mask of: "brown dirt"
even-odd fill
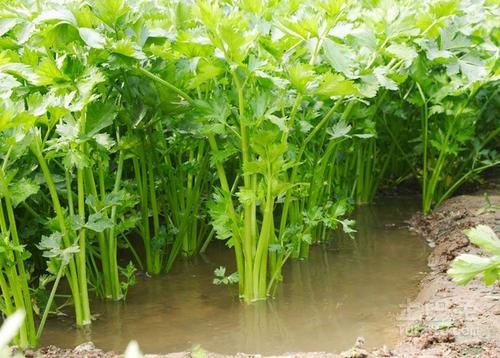
[[[385,346],[379,349],[368,351],[363,349],[363,339],[358,337],[353,348],[340,354],[320,352],[310,353],[292,353],[279,356],[279,358],[398,357],[500,357],[500,283],[487,287],[480,280],[475,280],[466,286],[457,286],[448,278],[446,271],[451,260],[461,253],[480,253],[479,249],[470,243],[463,232],[464,229],[480,224],[490,225],[498,234],[500,230],[500,210],[487,207],[483,192],[473,195],[462,195],[450,199],[428,216],[415,215],[409,224],[411,229],[421,234],[434,249],[429,258],[430,273],[422,280],[420,294],[405,306],[398,320],[402,338],[399,344],[391,349]],[[116,354],[99,350],[91,343],[85,343],[70,351],[51,346],[43,348],[35,352],[25,352],[27,357],[43,356],[47,358],[78,357],[115,358]],[[219,354],[198,351],[145,356],[151,358],[230,358]],[[500,190],[494,187],[489,193],[489,199],[492,205],[500,205]],[[233,357],[245,358],[262,357],[259,355],[249,355],[240,353]]]
[[[421,289],[416,299],[407,305],[399,318],[401,332],[407,332],[406,336],[393,352],[396,356],[407,357],[500,357],[500,283],[486,287],[478,278],[465,286],[457,286],[449,278],[446,273],[450,263],[460,253],[470,253],[481,254],[480,250],[468,240],[462,230],[481,224],[490,225],[498,234],[500,230],[500,210],[487,207],[487,203],[482,193],[476,195],[464,195],[450,199],[428,216],[416,215],[410,222],[411,229],[423,235],[434,249],[429,256],[428,263],[431,271],[421,283]],[[500,205],[500,191],[493,189],[488,195],[491,205]]]

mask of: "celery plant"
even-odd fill
[[[179,256],[191,256],[205,250],[214,235],[234,250],[237,272],[226,275],[226,269],[218,268],[216,283],[237,283],[244,302],[266,299],[282,279],[282,268],[289,258],[307,258],[310,245],[330,238],[335,227],[351,233],[353,221],[346,218],[353,205],[371,202],[380,187],[418,179],[421,183],[423,212],[428,212],[482,172],[498,164],[498,43],[495,30],[499,6],[493,2],[465,0],[356,2],[335,0],[299,1],[138,0],[26,1],[0,3],[0,224],[1,234],[0,269],[1,307],[6,315],[23,308],[27,316],[16,342],[24,346],[35,346],[54,303],[60,280],[67,280],[77,326],[90,324],[90,295],[116,300],[124,299],[135,272],[134,266],[119,267],[119,250],[128,250],[140,268],[154,275],[169,271]],[[40,273],[48,270],[53,283],[36,331],[30,289]]]
[[[437,39],[425,38],[418,40],[422,52],[412,74],[416,84],[414,97],[409,98],[421,106],[422,129],[421,133],[422,151],[422,188],[423,212],[428,213],[432,207],[438,205],[449,196],[467,179],[486,169],[499,164],[496,153],[484,149],[491,140],[490,134],[483,135],[475,131],[480,126],[485,106],[499,93],[490,89],[488,98],[479,102],[475,99],[480,88],[498,79],[494,73],[495,61],[491,59],[491,53],[499,50],[489,47],[487,37],[478,46],[471,46],[471,36],[459,31],[459,26],[464,17],[453,17],[439,13],[435,15],[447,19]],[[478,31],[482,31],[482,20],[476,19],[469,25]],[[466,13],[475,10],[471,8],[467,8]],[[428,73],[433,73],[430,77],[424,76]],[[447,67],[441,66],[444,61]]]
[[[7,315],[13,314],[16,309],[23,309],[26,313],[26,317],[21,327],[17,343],[23,347],[36,346],[37,340],[30,291],[28,286],[30,278],[25,261],[29,258],[30,254],[20,240],[14,211],[15,207],[24,201],[38,190],[38,186],[31,180],[22,178],[17,175],[20,168],[15,167],[21,163],[20,157],[26,147],[27,139],[22,134],[20,138],[15,131],[10,138],[10,145],[2,146],[2,163],[0,169],[0,227],[2,238],[0,242],[2,249],[0,253],[0,286],[4,303],[5,311]],[[9,136],[3,136],[2,139],[9,139]]]

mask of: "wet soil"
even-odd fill
[[[500,286],[498,282],[491,286],[485,286],[478,278],[465,286],[456,286],[449,278],[446,273],[451,260],[461,253],[481,254],[480,250],[474,245],[470,243],[463,230],[481,224],[490,225],[498,235],[500,231],[500,210],[493,208],[500,204],[500,190],[493,188],[488,193],[489,205],[484,196],[484,191],[473,195],[462,195],[450,199],[428,216],[417,215],[410,221],[410,228],[420,233],[434,248],[428,260],[431,271],[421,283],[421,289],[416,299],[407,305],[400,316],[401,329],[409,333],[393,351],[395,355],[405,357],[468,357],[472,356],[483,357],[500,357]]]
[[[398,320],[398,324],[401,334],[401,340],[395,347],[389,348],[385,346],[375,350],[363,350],[364,339],[353,337],[353,348],[339,354],[321,352],[284,354],[278,357],[316,358],[333,357],[500,357],[500,283],[487,287],[480,280],[475,280],[466,286],[457,286],[448,278],[446,271],[451,260],[461,253],[476,253],[481,254],[477,247],[471,244],[463,232],[467,228],[480,224],[490,225],[496,232],[500,234],[500,211],[488,205],[485,199],[484,190],[472,195],[462,195],[450,199],[428,216],[415,215],[409,223],[410,229],[421,234],[433,248],[428,260],[430,271],[421,282],[418,296],[404,306]],[[115,353],[105,352],[94,347],[93,343],[87,343],[72,349],[62,349],[51,346],[43,348],[35,352],[26,352],[26,356],[41,356],[49,358],[74,357],[116,357]],[[187,358],[224,358],[229,356],[199,351],[146,356],[150,357]],[[496,187],[488,189],[489,203],[494,206],[500,205],[500,189]],[[232,357],[248,358],[261,356],[240,353]]]

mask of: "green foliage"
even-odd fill
[[[495,233],[489,226],[483,225],[479,225],[474,228],[468,229],[465,232],[471,243],[475,244],[490,256],[486,257],[470,254],[462,254],[455,258],[451,264],[447,273],[452,277],[453,281],[460,285],[465,285],[477,276],[482,276],[483,283],[491,285],[500,280],[500,241]]]
[[[137,281],[135,273],[136,275],[137,270],[131,261],[130,261],[125,268],[121,269],[121,273],[125,278],[125,280],[121,282],[121,289],[123,293],[123,294],[126,298],[126,296],[130,287],[135,285]]]
[[[397,185],[407,180],[418,180],[422,187],[422,209],[426,213],[452,194],[465,182],[476,180],[483,171],[498,165],[498,29],[498,3],[467,0],[410,2],[310,1],[245,1],[116,0],[74,1],[42,0],[0,3],[0,278],[4,315],[24,308],[27,317],[15,341],[22,346],[35,346],[44,324],[36,332],[30,285],[41,272],[48,271],[52,298],[60,278],[66,279],[78,327],[91,323],[88,287],[92,287],[100,298],[122,300],[134,281],[135,267],[154,275],[169,271],[179,256],[191,256],[203,251],[215,236],[235,252],[236,272],[228,276],[220,269],[216,272],[217,283],[238,283],[240,297],[247,302],[268,298],[282,279],[282,268],[289,259],[307,257],[310,245],[328,239],[337,228],[353,235],[355,223],[347,217],[355,204],[370,203],[380,187]],[[117,258],[120,250],[129,250],[134,263],[121,268]],[[31,275],[25,265],[38,265]],[[137,235],[143,242],[129,239]]]
[[[222,266],[214,270],[214,273],[215,277],[213,280],[213,284],[218,285],[227,285],[231,284],[238,283],[239,279],[238,278],[238,272],[235,272],[231,274],[226,276],[226,268]]]

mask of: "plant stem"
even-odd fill
[[[53,206],[62,235],[65,247],[71,247],[71,242],[69,234],[67,229],[63,210],[61,206],[55,185],[50,171],[41,151],[41,141],[39,136],[36,136],[30,148],[37,159],[45,179],[52,200]],[[77,271],[74,258],[71,258],[69,264],[69,275],[67,272],[66,274],[73,298],[77,326],[83,326],[83,313],[82,304],[80,298],[80,294]]]
[[[45,324],[47,318],[55,296],[64,268],[64,266],[62,262],[61,263],[57,275],[50,294],[39,325],[38,328],[36,336],[38,341],[41,337]]]

